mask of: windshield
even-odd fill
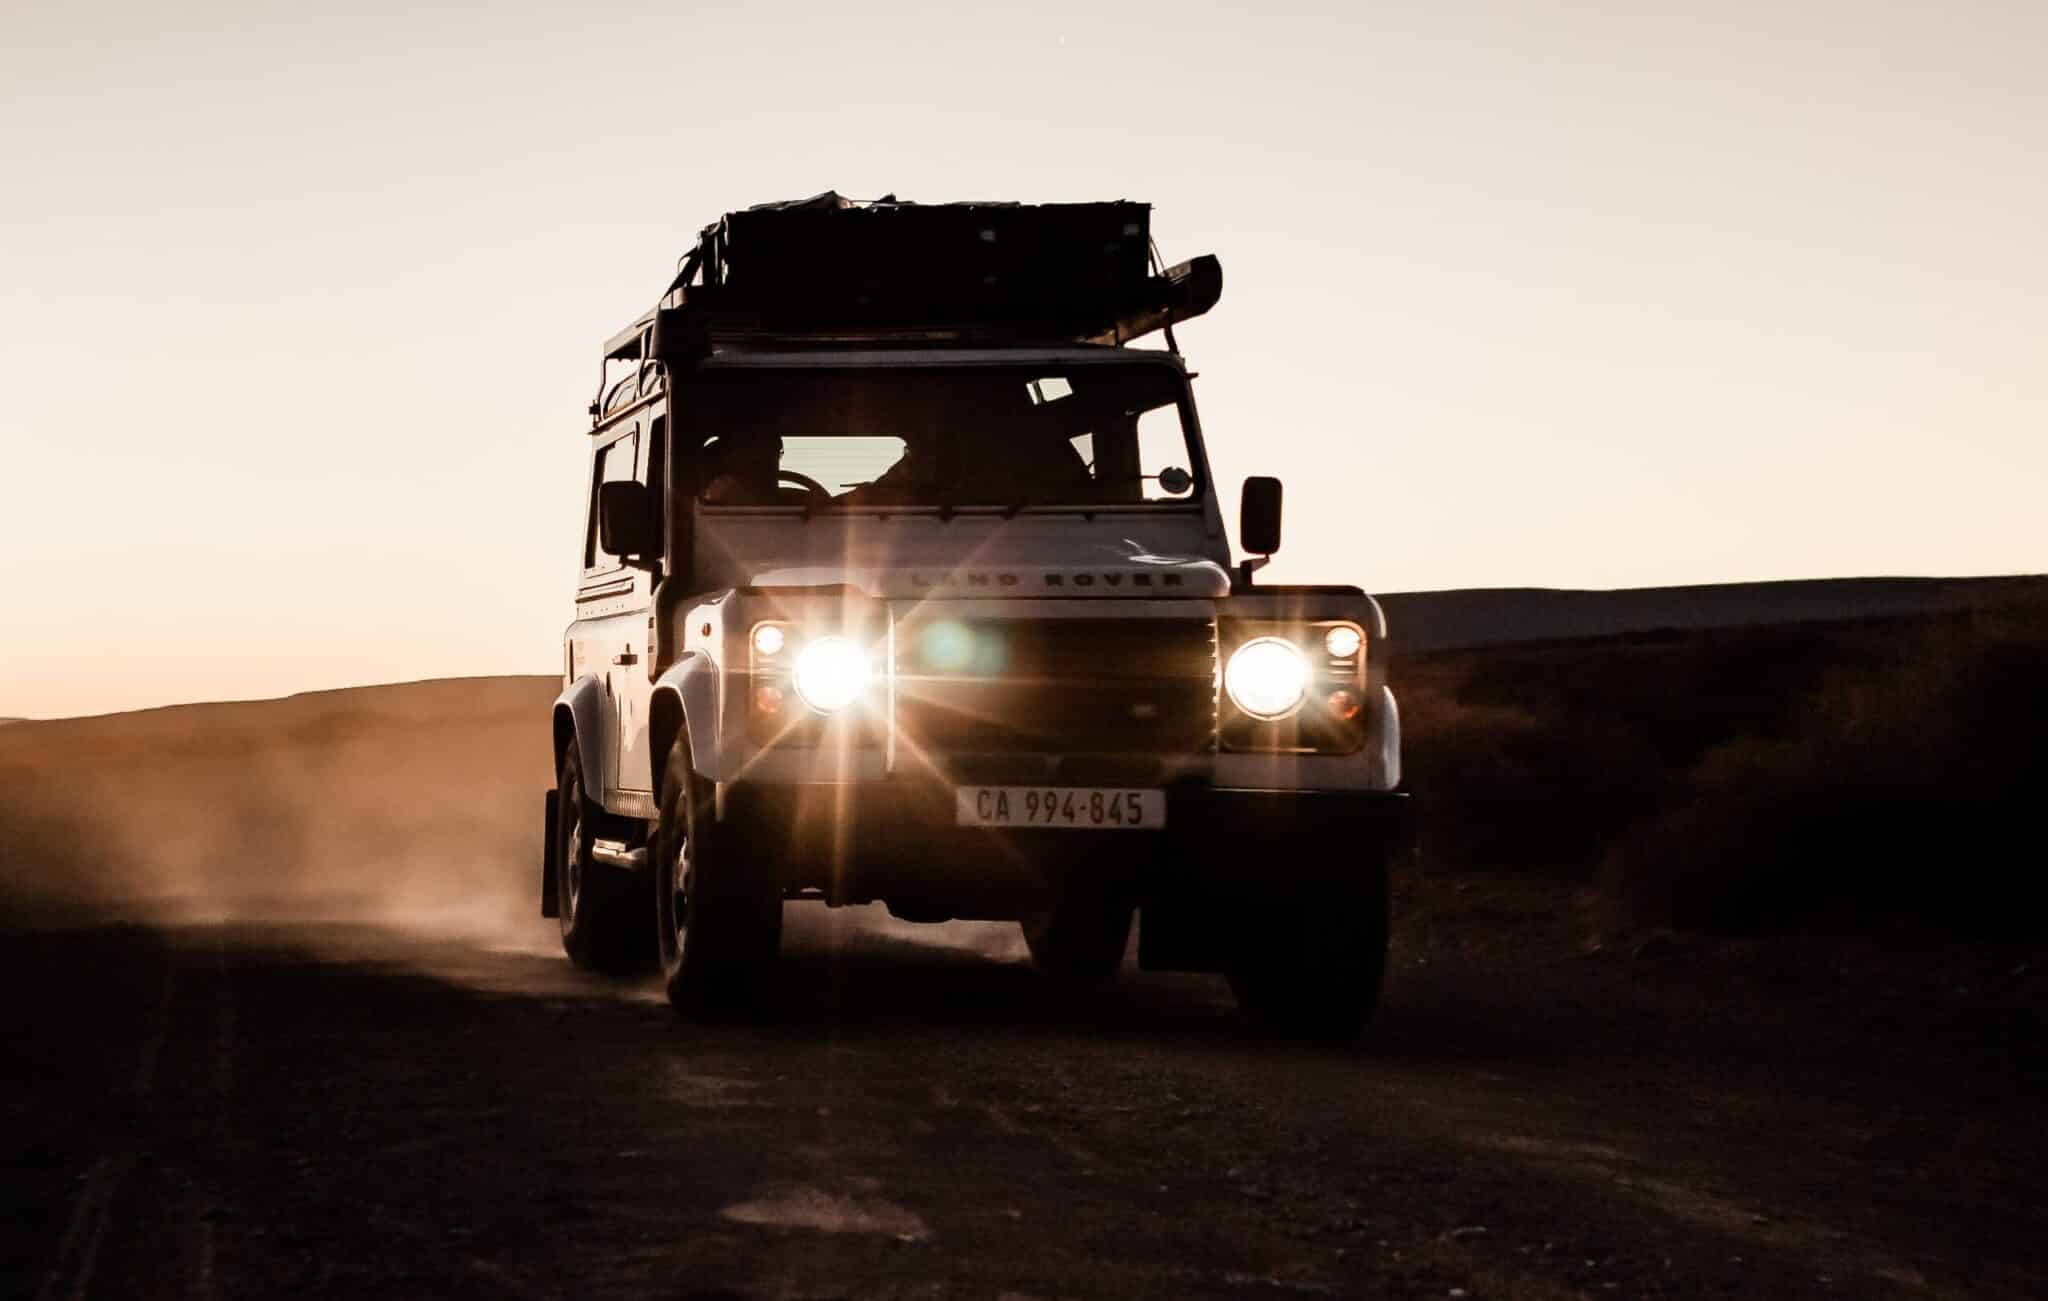
[[[796,506],[813,509],[907,506],[1092,506],[1193,501],[1199,485],[1184,416],[1185,383],[1177,373],[1156,364],[702,371],[690,383],[687,445],[697,449],[693,490],[710,506]]]

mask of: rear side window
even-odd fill
[[[635,479],[639,439],[637,431],[598,449],[593,466],[583,562],[584,568],[611,567],[616,563],[614,559],[601,556],[598,547],[598,489],[604,483],[625,481]]]

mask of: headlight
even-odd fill
[[[1310,664],[1294,644],[1276,637],[1259,637],[1245,643],[1230,656],[1224,671],[1224,686],[1233,703],[1246,714],[1261,720],[1277,720],[1292,714],[1304,700],[1310,678]]]
[[[852,704],[864,694],[870,682],[871,670],[867,655],[855,644],[842,636],[826,635],[811,641],[796,656],[792,673],[793,685],[806,704],[820,713],[834,713]]]

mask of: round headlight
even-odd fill
[[[793,685],[806,704],[820,713],[834,713],[855,702],[864,694],[869,684],[871,673],[868,657],[858,646],[840,635],[826,635],[809,642],[795,658],[792,675]]]
[[[1233,653],[1225,666],[1224,685],[1233,703],[1246,714],[1261,720],[1276,720],[1292,714],[1304,701],[1311,673],[1306,658],[1294,644],[1277,637],[1259,637],[1244,644]]]
[[[1363,639],[1359,629],[1346,625],[1337,625],[1329,628],[1325,637],[1325,648],[1331,657],[1338,659],[1349,659],[1358,653],[1362,645]]]
[[[785,646],[786,640],[784,629],[776,624],[761,624],[756,627],[753,634],[753,645],[756,652],[765,657],[772,657],[780,653]]]

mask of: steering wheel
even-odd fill
[[[785,480],[795,483],[820,503],[829,504],[833,499],[833,494],[821,483],[808,475],[784,468],[777,468],[777,480]]]

